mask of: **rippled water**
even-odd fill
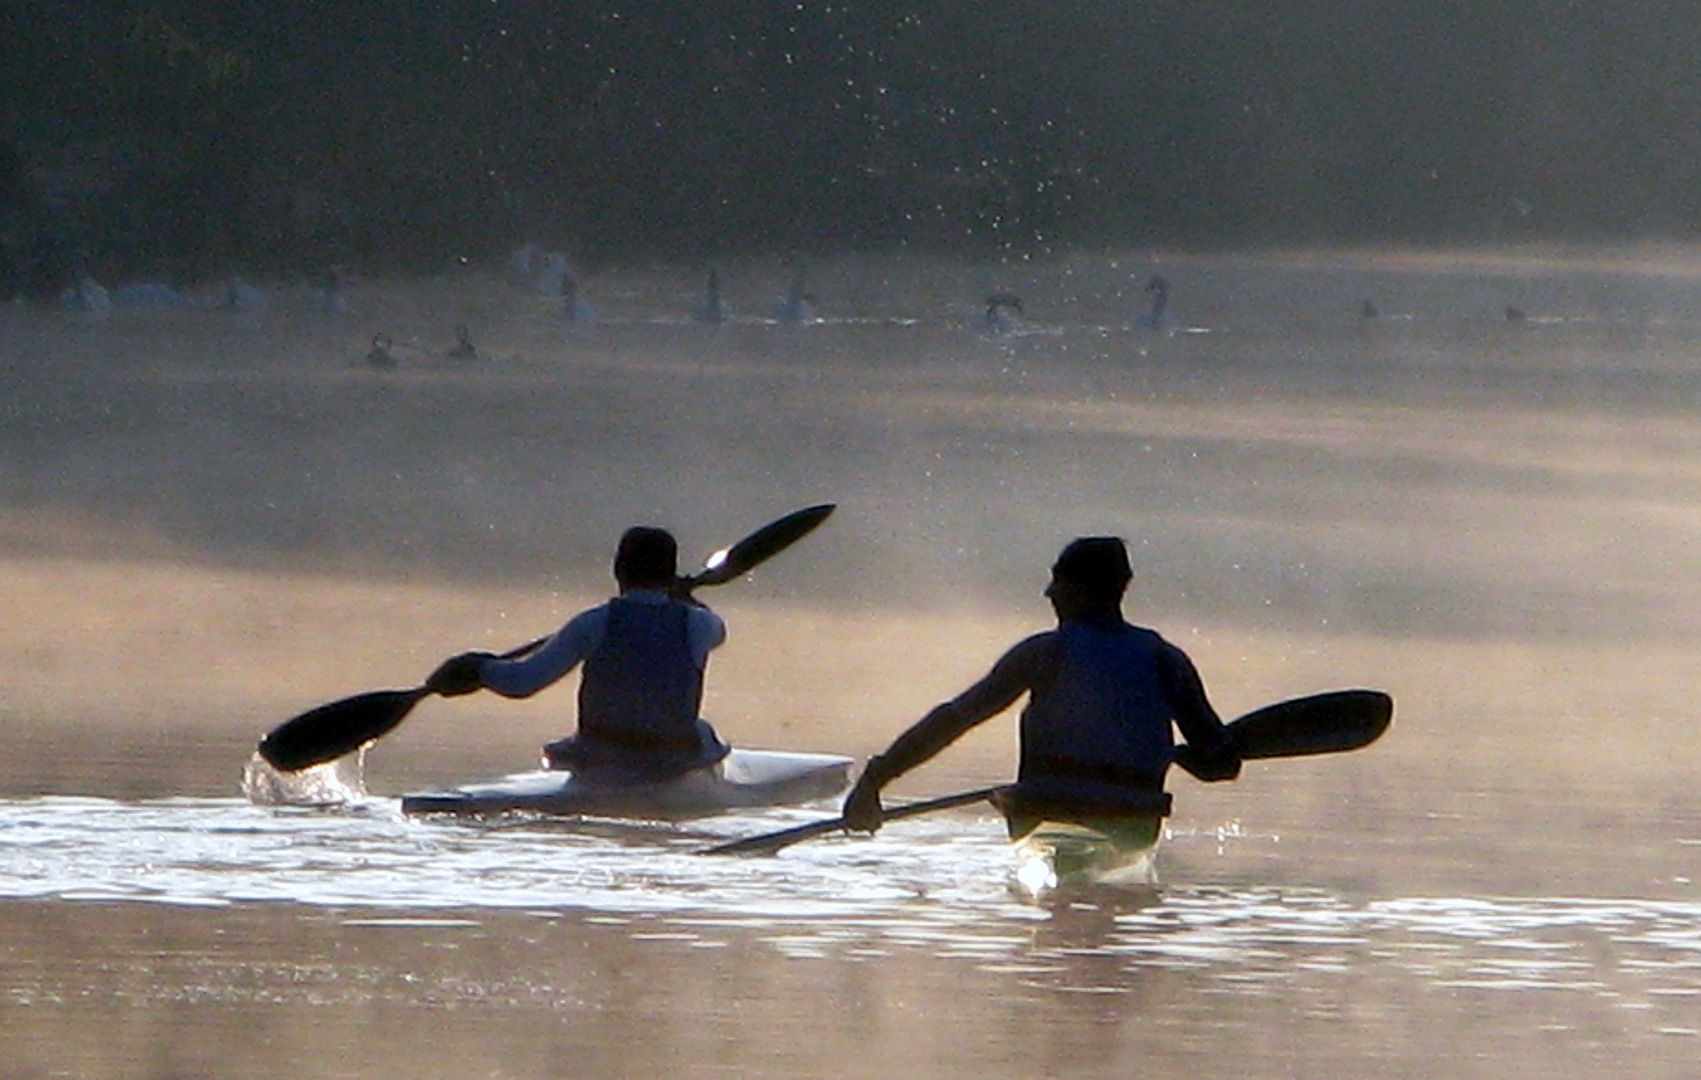
[[[1217,883],[1169,882],[1155,888],[1068,887],[1037,900],[1014,888],[1012,851],[996,819],[968,812],[893,824],[874,839],[824,838],[767,858],[703,857],[704,844],[809,819],[830,807],[735,815],[686,826],[506,819],[480,823],[406,819],[395,799],[359,796],[339,808],[260,807],[239,799],[25,799],[0,802],[0,1010],[40,1034],[113,1046],[125,1061],[153,1046],[175,1062],[201,1060],[182,1037],[89,1027],[110,1007],[157,1020],[191,1007],[219,1040],[240,1042],[257,1015],[291,1024],[283,1059],[326,1063],[325,1047],[297,1045],[310,1029],[349,1051],[377,1046],[429,1069],[421,1047],[369,1026],[391,1010],[444,1016],[434,1040],[457,1057],[440,1075],[490,1075],[491,1038],[549,1058],[545,1034],[603,1062],[602,1075],[625,1075],[617,1061],[676,1064],[720,1017],[742,1074],[879,1075],[904,1060],[896,1046],[851,1050],[866,1036],[925,1046],[927,1031],[977,1031],[981,1049],[954,1048],[923,1072],[944,1076],[988,1053],[1017,1075],[1050,1075],[1057,1062],[995,1032],[999,1016],[1015,1008],[1023,1023],[1103,1035],[1104,1023],[1152,1025],[1141,1038],[1117,1037],[1071,1071],[1084,1076],[1123,1076],[1133,1051],[1173,1053],[1190,1045],[1213,1061],[1246,1038],[1263,1050],[1235,1068],[1241,1076],[1278,1076],[1380,1061],[1409,1076],[1531,1075],[1617,1061],[1615,1075],[1666,1075],[1660,1062],[1692,1060],[1701,1041],[1701,901],[1574,896],[1372,895],[1314,887],[1242,884],[1274,837],[1220,830],[1172,832],[1161,859]],[[671,1026],[663,1049],[633,1047],[651,1010]],[[240,1053],[202,1048],[223,1069],[247,1075]],[[548,1067],[506,1063],[495,1075],[549,1075]],[[21,1061],[86,1060],[87,1052],[44,1059],[37,1044]]]
[[[1701,262],[1564,264],[1538,255],[1523,260],[1181,261],[1169,266],[1190,332],[1145,340],[1118,320],[1145,260],[970,268],[850,259],[822,279],[856,304],[801,333],[750,321],[706,337],[678,320],[686,277],[644,270],[598,278],[617,310],[605,326],[570,329],[487,282],[371,283],[364,322],[228,326],[188,314],[95,323],[8,312],[0,505],[0,1077],[916,1077],[1394,1077],[1438,1080],[1622,1076],[1688,1080],[1701,1045],[1701,823],[1694,809],[1694,641],[1701,609],[1700,320],[1692,300]],[[1063,534],[1126,530],[1141,560],[1134,612],[1188,647],[1225,712],[1341,685],[1379,685],[1398,701],[1394,730],[1375,748],[1345,757],[1252,764],[1234,785],[1179,784],[1153,887],[1071,886],[1035,899],[1012,886],[1013,852],[991,814],[963,810],[799,845],[774,858],[704,858],[702,846],[832,814],[831,805],[731,815],[683,824],[409,819],[397,792],[518,766],[563,729],[568,702],[429,701],[355,771],[236,798],[235,774],[264,728],[322,700],[420,677],[449,650],[527,641],[603,588],[608,538],[653,513],[695,524],[693,551],[818,497],[843,506],[801,555],[715,597],[734,632],[711,677],[712,716],[737,743],[865,755],[1045,619],[1039,579]],[[1012,728],[1001,719],[904,781],[918,798],[1008,777]],[[987,287],[1020,287],[1033,325],[994,341],[962,325]],[[475,328],[487,366],[456,367],[426,347],[457,318]],[[358,364],[374,329],[423,342],[394,373]]]
[[[468,821],[403,816],[397,800],[358,795],[337,808],[264,807],[238,799],[173,799],[129,803],[87,797],[0,801],[0,900],[141,901],[196,907],[283,903],[344,911],[346,920],[414,922],[432,926],[437,912],[477,919],[480,911],[549,911],[656,917],[712,939],[712,927],[761,929],[783,953],[822,954],[857,939],[933,945],[983,962],[1034,957],[1033,929],[1096,911],[1104,937],[1094,948],[1133,963],[1204,969],[1228,983],[1371,965],[1400,970],[1436,986],[1485,989],[1556,988],[1597,993],[1609,987],[1701,1003],[1701,902],[1563,897],[1354,897],[1318,889],[1175,884],[1128,888],[1076,884],[1036,899],[1016,883],[1013,849],[993,816],[960,815],[888,825],[876,838],[827,838],[798,845],[775,857],[704,856],[712,843],[830,815],[832,806],[727,815],[687,825],[515,817]],[[1259,847],[1260,836],[1171,832],[1162,857],[1233,861],[1233,846]],[[347,909],[372,909],[371,916],[347,916]]]

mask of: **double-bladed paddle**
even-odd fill
[[[1393,699],[1382,691],[1349,688],[1267,705],[1225,725],[1235,740],[1242,760],[1301,756],[1354,750],[1377,740],[1392,721]],[[844,830],[846,820],[841,816],[701,849],[700,854],[771,855],[799,841]],[[981,802],[1010,789],[1012,785],[1000,785],[916,802],[885,810],[882,816],[885,821]],[[1185,769],[1189,768],[1189,747],[1178,746],[1175,761]]]
[[[371,691],[314,708],[280,725],[261,740],[257,751],[270,764],[283,771],[296,771],[335,760],[391,732],[431,690],[422,686],[411,689]],[[835,510],[834,504],[821,504],[795,511],[765,526],[736,543],[709,556],[701,572],[678,580],[675,593],[688,596],[694,588],[725,584],[747,573],[812,532]],[[547,635],[501,655],[501,659],[515,659],[534,651],[550,639]]]

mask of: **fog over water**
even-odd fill
[[[0,6],[0,785],[0,1076],[808,1076],[1681,1077],[1693,1071],[1701,916],[1693,648],[1701,622],[1701,251],[1695,247],[1693,16],[1648,6],[1310,4],[1266,13],[1238,4],[505,4],[91,3],[72,21],[54,4]],[[1045,568],[1073,535],[1123,534],[1136,558],[1128,613],[1190,651],[1224,717],[1329,687],[1378,686],[1398,702],[1391,733],[1361,753],[1251,764],[1232,785],[1178,778],[1155,888],[1083,887],[1033,898],[1014,887],[1001,821],[969,808],[743,861],[700,858],[701,845],[829,815],[831,803],[669,825],[407,819],[397,796],[428,784],[525,768],[573,723],[570,685],[525,701],[433,700],[337,775],[324,808],[250,803],[240,786],[257,738],[300,710],[362,690],[415,685],[444,655],[528,642],[609,593],[612,543],[635,521],[673,528],[688,564],[796,507],[837,502],[823,528],[747,578],[702,592],[731,628],[711,667],[704,712],[737,745],[867,755],[1047,621]],[[898,800],[979,787],[1011,775],[1016,724],[999,717],[893,788]],[[731,317],[700,321],[711,267]]]

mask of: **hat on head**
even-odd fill
[[[1133,576],[1125,544],[1121,537],[1083,537],[1070,542],[1063,550],[1052,568],[1053,575],[1075,585],[1091,596],[1118,600]]]
[[[673,536],[665,529],[649,526],[636,526],[627,530],[620,539],[614,561],[614,576],[618,582],[671,583],[677,575],[677,544]]]

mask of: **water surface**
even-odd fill
[[[360,283],[355,314],[326,322],[285,292],[266,314],[0,312],[0,1004],[0,1077],[451,1076],[1112,1076],[1689,1077],[1701,1035],[1701,830],[1693,810],[1701,553],[1701,261],[1673,252],[1486,252],[1193,259],[1091,255],[987,265],[870,258],[820,262],[821,324],[693,326],[694,268],[611,269],[588,282],[604,322],[581,328],[494,278]],[[687,552],[706,553],[785,511],[826,499],[842,507],[826,528],[752,577],[707,595],[733,629],[711,672],[706,713],[736,743],[867,755],[1045,621],[1043,568],[1073,534],[1120,532],[1137,552],[1130,612],[1191,651],[1224,715],[1336,686],[1380,686],[1399,703],[1390,736],[1356,755],[1254,764],[1232,785],[1180,779],[1155,889],[1074,888],[1036,898],[1012,889],[1010,848],[987,813],[952,812],[758,859],[705,859],[701,846],[831,813],[826,805],[668,825],[409,820],[397,796],[430,783],[523,768],[570,724],[571,695],[425,702],[322,807],[255,805],[239,785],[256,738],[295,712],[362,689],[415,684],[444,654],[528,641],[605,594],[611,540],[637,519],[674,526]],[[982,786],[1010,775],[1014,724],[1001,719],[899,785],[898,799]],[[1175,335],[1134,331],[1145,276],[1160,265],[1174,287]],[[763,312],[785,275],[754,259],[727,272],[736,310]],[[1027,323],[998,337],[971,326],[986,293],[1020,291]],[[377,331],[407,347],[390,373],[361,361]],[[467,324],[484,360],[451,362],[454,325]]]

